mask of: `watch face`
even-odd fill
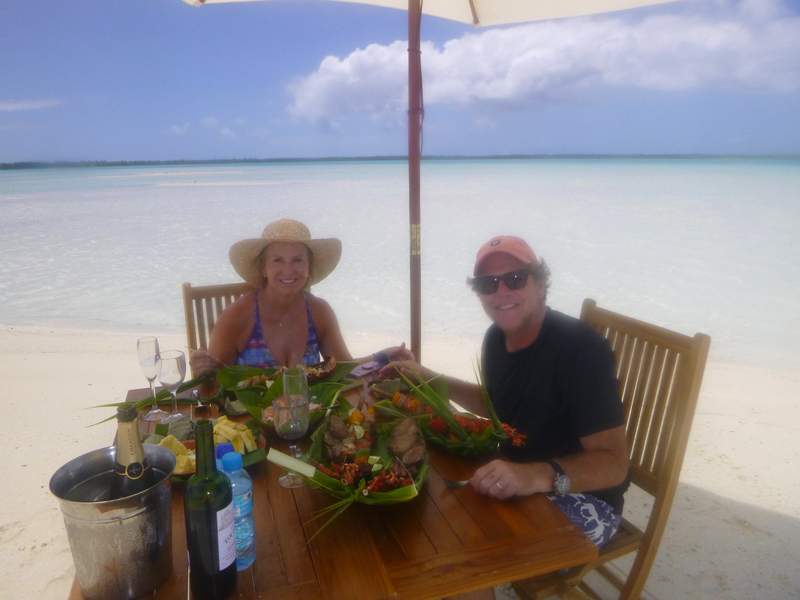
[[[560,474],[555,477],[554,482],[554,490],[557,495],[564,495],[568,493],[570,488],[571,483],[569,477],[563,474]]]

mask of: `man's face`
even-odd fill
[[[477,294],[488,317],[502,330],[506,333],[513,333],[544,316],[545,295],[543,286],[528,276],[524,286],[516,290],[509,289],[501,279],[496,293],[484,295]],[[477,276],[495,276],[526,268],[527,265],[509,254],[497,253],[489,256],[481,263]]]

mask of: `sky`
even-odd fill
[[[403,11],[322,0],[281,0],[192,7],[178,0],[3,0],[0,4],[0,162],[41,161],[215,159],[400,155],[406,154],[407,14]],[[689,0],[610,14],[483,29],[426,16],[422,25],[425,114],[423,153],[429,155],[576,154],[800,154],[800,0]]]

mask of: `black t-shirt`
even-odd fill
[[[484,337],[482,358],[486,384],[498,417],[527,436],[525,447],[516,448],[507,443],[503,445],[502,451],[509,459],[520,462],[552,459],[582,450],[579,438],[625,424],[624,415],[613,367],[613,356],[607,341],[583,322],[548,308],[539,335],[531,345],[521,350],[510,353],[506,351],[504,333],[493,324]],[[603,490],[587,492],[608,502],[618,513],[622,512],[624,492],[628,485],[627,479],[623,484]]]

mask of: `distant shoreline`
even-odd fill
[[[64,168],[83,168],[139,166],[175,166],[198,165],[306,163],[365,162],[394,162],[407,160],[406,155],[377,155],[375,156],[321,157],[304,158],[300,157],[183,160],[77,161],[25,161],[0,163],[0,170]],[[508,154],[506,155],[435,155],[423,157],[423,161],[519,160],[577,160],[586,159],[595,160],[602,159],[617,160],[621,159],[634,160],[800,160],[800,154],[627,154]]]

